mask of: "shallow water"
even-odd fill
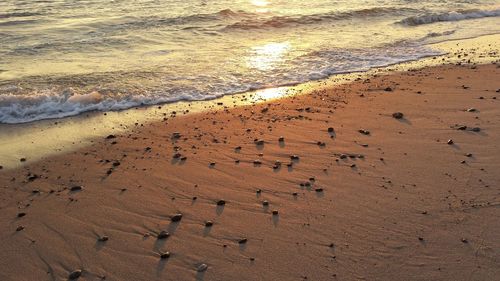
[[[55,1],[5,0],[0,3],[0,123],[16,123],[68,116],[91,110],[118,110],[140,105],[186,100],[201,100],[248,90],[297,83],[321,78],[337,73],[366,70],[370,68],[437,54],[428,44],[435,42],[500,32],[500,0],[428,1],[395,0],[391,1],[364,0],[354,1],[322,0],[312,1],[286,0],[218,0],[210,1],[144,0],[88,1],[62,0]]]

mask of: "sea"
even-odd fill
[[[500,33],[500,0],[263,0],[0,0],[0,123],[23,123],[44,119],[61,118],[91,111],[108,111],[180,101],[205,100],[252,90],[289,85],[325,78],[336,74],[360,71],[441,54],[429,44],[451,40]]]

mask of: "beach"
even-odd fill
[[[0,280],[422,280],[496,280],[500,273],[500,200],[499,195],[500,171],[500,69],[498,65],[498,36],[490,36],[484,41],[472,39],[467,48],[451,42],[457,48],[445,55],[427,59],[435,63],[398,70],[397,66],[375,73],[355,73],[334,86],[328,81],[314,82],[306,88],[296,87],[292,95],[252,103],[250,94],[242,94],[204,103],[195,110],[185,104],[182,111],[172,109],[167,105],[121,112],[97,113],[95,118],[123,120],[91,135],[78,124],[92,115],[46,122],[42,131],[37,124],[2,127],[17,144],[8,149],[15,152],[16,159],[2,158],[0,177]],[[68,136],[66,141],[53,139],[50,149],[35,151],[38,133],[46,131],[53,135],[65,123],[74,124],[59,131]],[[16,127],[25,130],[19,143],[15,135]],[[139,119],[146,112],[150,112],[149,118]]]

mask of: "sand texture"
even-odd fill
[[[447,65],[360,79],[351,83],[334,87],[313,89],[311,93],[265,103],[183,115],[168,112],[164,121],[136,125],[130,131],[96,139],[92,146],[30,162],[20,168],[0,170],[0,280],[66,280],[71,277],[85,280],[500,280],[500,68],[495,64],[482,65]]]

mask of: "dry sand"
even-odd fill
[[[178,116],[169,112],[165,120],[140,125],[119,134],[95,139],[93,145],[24,165],[18,168],[0,170],[0,280],[67,280],[72,272],[82,280],[500,280],[500,68],[495,64],[478,65],[464,64],[439,66],[361,79],[350,84],[314,89],[310,93],[260,104]],[[403,119],[393,118],[395,112],[403,113]]]

